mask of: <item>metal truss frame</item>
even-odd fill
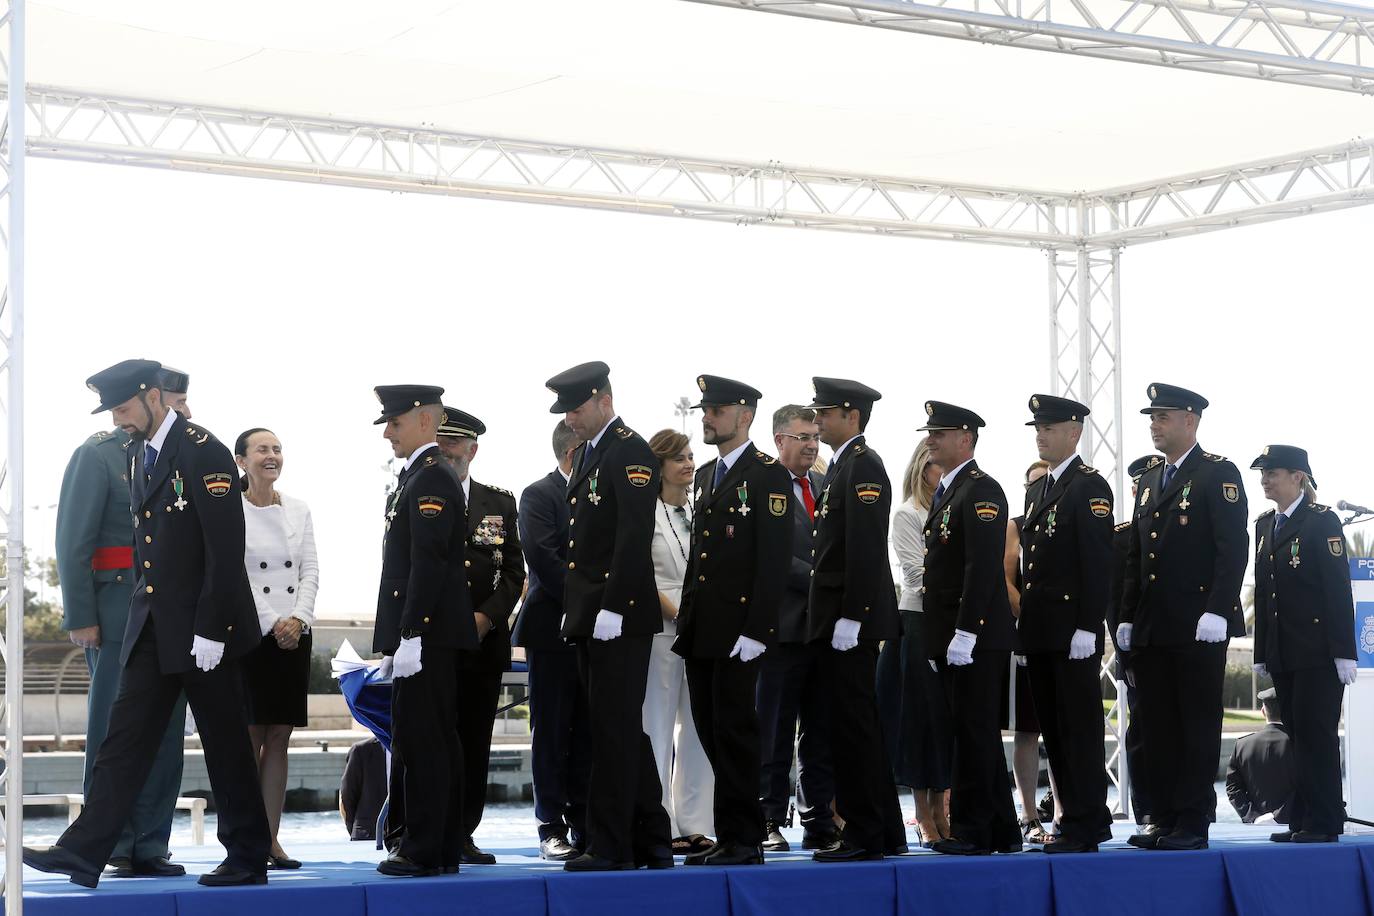
[[[1318,0],[1063,0],[945,0],[921,4],[910,0],[691,0],[695,2],[941,37],[1369,94],[1374,91],[1374,9]]]

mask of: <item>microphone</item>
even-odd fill
[[[1374,510],[1358,505],[1350,503],[1344,500],[1340,500],[1337,504],[1337,509],[1341,511],[1349,511],[1358,514],[1374,515]]]

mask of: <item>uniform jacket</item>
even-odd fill
[[[521,494],[518,515],[519,539],[528,569],[528,588],[512,632],[512,644],[534,650],[547,650],[567,647],[560,634],[567,559],[570,510],[567,494],[567,485],[560,471],[556,470],[528,486]]]
[[[1225,785],[1228,799],[1244,823],[1252,823],[1261,815],[1273,813],[1276,823],[1288,824],[1288,806],[1292,803],[1296,784],[1295,763],[1288,729],[1281,723],[1269,723],[1261,731],[1237,738],[1228,764]]]
[[[600,609],[622,614],[622,635],[647,636],[663,631],[652,557],[652,545],[661,466],[646,442],[616,417],[606,429],[590,459],[582,466],[586,443],[577,449],[567,495],[570,510],[567,573],[564,589],[564,621],[561,634],[566,638],[590,637]]]
[[[1000,485],[970,461],[956,474],[940,500],[932,506],[924,532],[926,544],[924,605],[927,649],[932,658],[942,658],[957,629],[976,635],[975,649],[1011,650],[1016,647],[1015,624],[1007,593],[1003,562],[1009,504]]]
[[[130,509],[129,457],[123,446],[131,439],[119,429],[95,433],[75,450],[63,475],[56,520],[56,558],[63,599],[64,630],[100,625],[103,642],[115,644],[123,639],[134,578],[131,559],[122,569],[93,569],[94,551],[105,546],[132,551],[133,531]]]
[[[840,616],[860,622],[860,639],[877,640],[895,638],[901,631],[888,555],[888,534],[892,489],[881,458],[858,436],[835,460],[836,464],[817,501],[817,515],[813,537],[815,560],[808,606],[809,639],[829,639]]]
[[[1273,673],[1330,665],[1333,658],[1356,659],[1353,601],[1343,529],[1339,517],[1328,508],[1306,498],[1274,537],[1275,509],[1266,510],[1255,522],[1255,657]]]
[[[224,659],[239,657],[257,646],[260,640],[255,607],[244,566],[245,531],[238,472],[229,450],[211,434],[176,415],[149,478],[145,481],[145,443],[131,443],[124,453],[130,462],[130,490],[134,524],[136,580],[120,662],[125,663],[150,615],[154,623],[160,670],[168,674],[189,671],[195,662],[190,653],[194,636],[225,643]]]
[[[423,644],[456,649],[477,649],[478,642],[465,573],[465,503],[459,480],[434,446],[423,453],[400,478],[387,503],[382,569],[372,651],[393,653],[404,632],[423,636]]]
[[[1021,594],[1021,611],[1017,625],[1020,647],[1023,652],[1067,652],[1075,629],[1096,633],[1099,653],[1103,646],[1103,623],[1109,605],[1113,526],[1113,499],[1110,487],[1101,475],[1076,456],[1045,495],[1043,486],[1031,486],[1026,495],[1025,520],[1021,530],[1023,584]]]
[[[1160,492],[1165,461],[1147,469],[1139,481],[1133,519],[1134,541],[1127,557],[1121,620],[1133,623],[1132,649],[1153,645],[1183,645],[1195,641],[1197,622],[1203,613],[1213,613],[1228,620],[1228,636],[1244,636],[1245,628],[1240,602],[1240,591],[1248,554],[1247,503],[1238,468],[1222,456],[1209,454],[1197,445],[1180,465],[1167,490]]]
[[[755,449],[750,443],[726,472],[719,488],[711,488],[719,458],[707,462],[696,472],[692,543],[685,577],[674,651],[687,658],[727,658],[741,634],[769,646],[776,643],[779,609],[787,582],[793,531],[791,475],[775,458]]]
[[[808,641],[807,624],[807,604],[810,590],[815,522],[808,513],[804,501],[795,497],[795,488],[790,484],[790,471],[788,493],[793,495],[792,506],[791,558],[787,575],[787,582],[780,601],[777,642],[787,644],[802,644]],[[822,476],[814,471],[808,471],[807,475],[814,500],[819,509]]]
[[[481,655],[483,664],[500,671],[508,668],[511,655],[509,617],[519,599],[526,578],[518,528],[516,500],[509,491],[471,480],[466,521],[467,548],[464,562],[470,598],[474,611],[485,614],[492,622],[492,628],[482,641]]]

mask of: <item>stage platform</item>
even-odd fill
[[[575,875],[540,860],[535,849],[482,843],[500,859],[495,866],[465,866],[460,875],[426,879],[388,879],[374,872],[379,856],[370,843],[335,842],[293,846],[289,851],[307,864],[297,872],[272,872],[266,887],[219,889],[199,888],[194,877],[217,865],[219,848],[211,845],[177,856],[191,874],[181,879],[104,879],[95,891],[84,890],[60,877],[25,869],[25,911],[32,916],[371,916],[384,913],[411,916],[764,916],[940,914],[1038,916],[1105,913],[1150,916],[1251,916],[1255,914],[1374,914],[1374,836],[1344,837],[1338,845],[1297,846],[1268,843],[1270,828],[1217,825],[1210,850],[1195,852],[1147,852],[1124,845],[1130,827],[1119,823],[1114,841],[1096,855],[1054,857],[1038,852],[977,858],[950,858],[924,851],[871,863],[816,865],[803,852],[769,854],[763,867],[678,868],[668,871]]]

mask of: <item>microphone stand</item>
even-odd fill
[[[1374,514],[1364,513],[1352,512],[1350,516],[1342,521],[1342,526],[1347,527],[1369,521],[1374,518]]]

